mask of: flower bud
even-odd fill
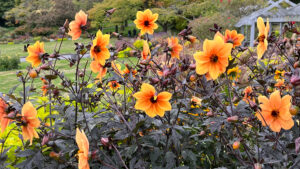
[[[237,122],[239,118],[237,118],[239,117],[235,115],[235,116],[228,117],[227,120],[229,122]]]
[[[196,64],[190,64],[189,67],[189,69],[194,70],[196,69]]]
[[[199,134],[199,136],[203,136],[207,133],[205,131],[201,131]]]
[[[289,112],[290,110],[291,115],[297,115],[299,111],[299,107],[294,105],[291,106]]]
[[[53,151],[52,150],[49,154],[50,157],[53,158],[58,159],[60,156],[60,154]]]
[[[30,70],[29,75],[32,79],[36,78],[38,74],[36,70],[35,69],[31,69],[33,70]]]
[[[101,138],[101,143],[105,146],[109,146],[109,138]]]
[[[214,116],[213,112],[209,111],[208,113],[207,111],[207,116],[209,117],[213,117]]]
[[[191,75],[189,79],[191,82],[195,81],[196,80],[196,76],[195,75]]]
[[[258,163],[255,163],[254,165],[254,169],[262,169],[262,164]]]
[[[49,141],[49,136],[48,135],[44,135],[43,139],[42,140],[42,144],[41,142],[42,146],[48,143]]]
[[[300,61],[298,61],[294,63],[294,68],[297,69],[295,68],[300,68]]]
[[[158,78],[151,78],[149,79],[151,83],[152,84],[156,84],[160,81],[159,80]]]
[[[23,72],[21,71],[17,71],[16,74],[17,77],[21,77],[23,74]]]
[[[234,150],[239,149],[240,145],[240,141],[235,141],[232,146]]]

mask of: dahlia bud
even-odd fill
[[[254,169],[262,169],[262,164],[258,163],[255,163],[254,165]]]
[[[106,146],[109,146],[109,138],[101,138],[101,142],[104,146],[108,147]]]
[[[295,68],[300,68],[300,61],[298,61],[294,63],[294,68],[297,69]]]
[[[50,69],[50,65],[47,63],[44,64],[39,67],[39,69],[44,70],[49,70]]]
[[[42,146],[48,143],[49,141],[49,137],[46,133],[46,136],[45,134],[42,140],[42,144],[41,142]]]
[[[159,80],[158,78],[151,78],[149,79],[151,83],[152,84],[156,84],[160,81]]]
[[[290,110],[291,115],[297,115],[299,111],[299,107],[294,105],[291,106],[289,112]]]
[[[29,75],[32,79],[36,78],[38,74],[36,70],[35,69],[31,69],[33,70],[30,70]]]
[[[53,151],[51,151],[49,155],[52,159],[53,158],[58,159],[60,156],[60,154]]]
[[[206,134],[205,131],[201,131],[199,135],[200,136],[204,136]]]
[[[196,80],[196,76],[195,75],[191,75],[189,79],[191,82],[195,81]]]
[[[16,74],[17,77],[21,77],[23,74],[23,72],[21,71],[17,71]]]
[[[207,111],[207,116],[209,117],[213,117],[214,116],[213,112],[209,111],[208,113]]]
[[[194,70],[196,69],[196,64],[190,64],[189,67],[189,69]]]
[[[237,118],[239,117],[235,115],[235,116],[228,117],[227,120],[229,122],[237,122],[239,118]]]
[[[97,159],[97,156],[98,150],[94,150],[91,154],[91,158],[93,159]]]
[[[239,149],[240,145],[240,141],[235,141],[232,146],[234,150]]]

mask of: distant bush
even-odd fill
[[[40,27],[38,28],[34,28],[31,32],[33,36],[46,36],[50,35],[54,33],[54,30],[52,28],[44,27]]]
[[[217,13],[213,15],[208,17],[201,17],[192,21],[189,25],[190,26],[193,28],[193,32],[196,36],[200,38],[200,39],[211,38],[215,35],[214,34],[213,32],[209,32],[209,28],[212,28],[214,24],[218,24],[218,26],[228,29],[234,29],[234,23],[236,23],[237,18],[227,16],[226,18],[225,16],[221,17],[220,18],[221,14]],[[224,29],[223,31],[225,31]]]
[[[19,26],[21,27],[17,27],[14,31],[15,34],[18,35],[25,35],[28,30],[27,31],[26,26]]]
[[[14,69],[18,69],[19,68],[20,60],[18,57],[13,57],[3,56],[5,57],[0,56],[0,71],[5,71]]]

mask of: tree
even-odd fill
[[[3,17],[5,12],[9,10],[14,7],[15,3],[15,1],[13,0],[0,0],[0,5],[1,3],[0,8],[0,17],[1,15],[0,20],[0,24],[1,26],[5,25],[5,19]]]

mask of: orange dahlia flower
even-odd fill
[[[144,33],[153,34],[154,30],[158,28],[158,26],[155,22],[158,18],[158,14],[156,13],[154,14],[153,15],[151,10],[148,9],[143,12],[142,11],[138,11],[136,15],[136,20],[133,22],[135,23],[137,28],[140,29],[141,29],[141,35],[146,34]]]
[[[172,37],[170,38],[168,38],[168,47],[171,53],[171,57],[175,57],[179,59],[179,54],[182,49],[182,44],[181,46],[178,42],[178,38]]]
[[[104,36],[100,30],[97,33],[96,37],[93,41],[93,45],[90,51],[92,59],[93,58],[97,61],[102,65],[104,65],[106,59],[109,59],[110,55],[110,53],[106,46],[109,44],[110,36],[111,35],[105,34]]]
[[[149,59],[151,56],[151,54],[148,43],[147,41],[143,41],[143,50],[141,54],[142,58],[145,60]]]
[[[229,43],[233,44],[233,48],[237,47],[242,45],[242,41],[244,40],[244,35],[242,34],[238,34],[236,30],[231,30],[233,31],[227,30],[225,32],[225,36],[224,36],[219,32],[217,32],[215,36],[219,36],[223,38],[225,43]]]
[[[284,87],[285,83],[285,79],[277,79],[277,82],[274,86],[279,88]]]
[[[79,169],[89,169],[88,157],[89,151],[89,142],[83,130],[81,132],[77,127],[76,132],[76,142],[79,148],[78,155],[79,159],[78,166]]]
[[[46,95],[48,91],[48,87],[50,86],[47,85],[43,85],[41,88],[41,89],[43,92],[43,96],[45,96]]]
[[[267,19],[267,23],[265,26],[264,21],[260,16],[257,20],[257,27],[259,32],[258,37],[258,43],[259,43],[257,47],[257,51],[258,59],[260,59],[263,55],[267,49],[268,45],[268,43],[267,39],[270,27],[269,25],[269,21]]]
[[[42,42],[37,41],[34,45],[30,45],[27,49],[29,54],[26,58],[26,61],[31,63],[33,67],[37,67],[41,62],[41,57],[45,52],[44,47],[44,43]]]
[[[279,90],[275,91],[271,94],[269,100],[267,97],[263,96],[259,96],[258,99],[260,103],[261,113],[256,113],[257,118],[262,122],[263,126],[264,126],[268,125],[272,131],[276,132],[280,132],[281,128],[285,129],[286,130],[290,129],[294,126],[294,122],[291,115],[289,110],[291,106],[291,96],[287,95],[282,98],[281,98],[280,94]]]
[[[134,69],[129,67],[126,63],[125,65],[125,69],[123,70],[123,74],[128,75],[129,75],[131,72],[134,77],[137,73],[137,70]]]
[[[6,117],[7,115],[7,114],[6,110],[8,106],[2,98],[0,98],[0,116],[1,132],[3,133],[10,122],[12,120]]]
[[[196,61],[196,72],[201,75],[208,73],[213,80],[217,79],[219,75],[225,72],[228,65],[228,58],[231,53],[231,50],[233,45],[229,43],[225,43],[223,39],[219,36],[215,36],[214,40],[205,40],[203,46],[203,51],[194,53],[194,58]]]
[[[107,69],[103,67],[100,63],[96,61],[92,61],[90,65],[91,70],[95,73],[99,73],[96,78],[99,79],[95,81],[95,83],[100,82],[98,81],[102,82],[102,78],[105,77],[107,70]]]
[[[81,9],[80,12],[76,13],[75,18],[75,20],[71,22],[70,22],[69,26],[70,30],[68,34],[72,37],[72,40],[76,40],[81,36],[82,32],[82,31],[86,25],[87,23],[87,14],[85,14]]]
[[[116,90],[119,88],[120,88],[120,84],[116,81],[111,81],[107,84],[110,86],[111,90],[115,91]]]
[[[134,97],[138,100],[137,101],[135,105],[135,109],[145,111],[148,116],[152,118],[158,115],[161,117],[163,117],[165,113],[165,111],[170,111],[172,108],[170,103],[169,102],[172,96],[172,94],[168,92],[162,92],[156,95],[156,93],[155,89],[152,85],[145,83],[143,83],[141,87],[141,91],[134,94],[133,97]]]
[[[30,140],[30,146],[32,143],[32,141],[34,137],[37,138],[39,138],[39,136],[35,130],[35,128],[39,127],[40,125],[40,121],[37,116],[37,112],[35,108],[34,107],[31,102],[27,102],[27,103],[23,105],[22,112],[22,132],[24,140]]]
[[[244,102],[249,103],[249,101],[251,101],[255,102],[255,100],[253,96],[253,91],[251,86],[249,86],[245,88],[244,91],[244,96],[243,101],[246,101]]]

